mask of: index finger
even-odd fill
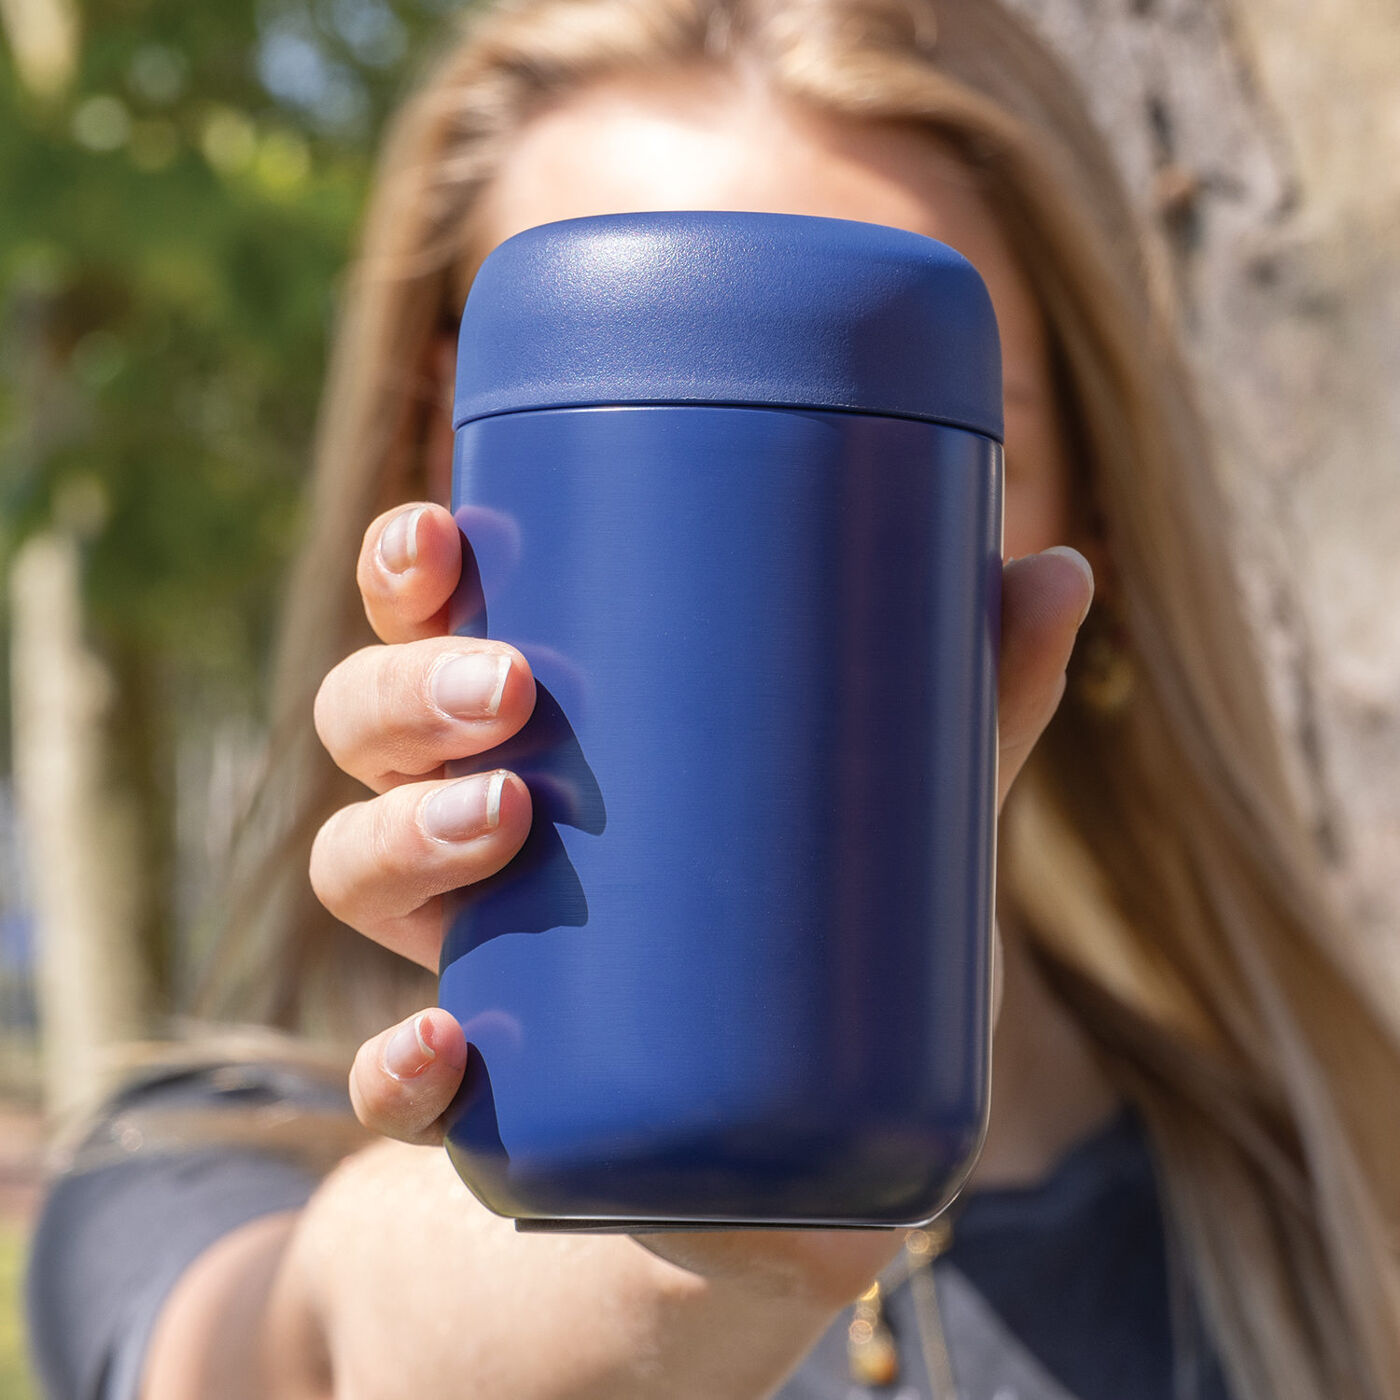
[[[355,574],[370,625],[383,643],[399,643],[447,634],[447,606],[461,571],[461,535],[452,514],[440,505],[417,502],[398,506],[378,517],[365,532]]]

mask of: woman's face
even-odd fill
[[[911,129],[828,118],[770,97],[759,87],[722,73],[648,80],[630,78],[589,89],[527,124],[478,208],[478,256],[527,227],[576,216],[664,209],[718,209],[822,215],[900,227],[934,237],[958,249],[980,270],[994,302],[1003,348],[1006,418],[1006,555],[1016,558],[1070,540],[1069,469],[1052,388],[1042,320],[1032,293],[966,168],[926,135]]]

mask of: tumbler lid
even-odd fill
[[[470,288],[460,332],[453,426],[487,415],[555,407],[624,404],[728,404],[846,410],[927,419],[1003,438],[1000,348],[992,304],[977,270],[956,251],[926,236],[882,225],[805,215],[719,211],[658,211],[573,218],[529,228],[503,241],[485,258]]]

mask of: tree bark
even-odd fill
[[[1294,741],[1295,782],[1348,909],[1386,965],[1400,966],[1400,600],[1400,11],[1390,0],[1015,0],[1080,80],[1162,257],[1170,266],[1192,360],[1223,449],[1251,611],[1264,639],[1276,701]]]

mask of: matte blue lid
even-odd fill
[[[721,403],[841,409],[923,418],[962,427],[1002,440],[1001,354],[992,303],[977,270],[955,250],[920,234],[875,224],[799,215],[718,211],[659,211],[569,219],[529,228],[500,243],[484,260],[469,292],[460,332],[454,426],[485,415],[540,408],[623,403]]]

